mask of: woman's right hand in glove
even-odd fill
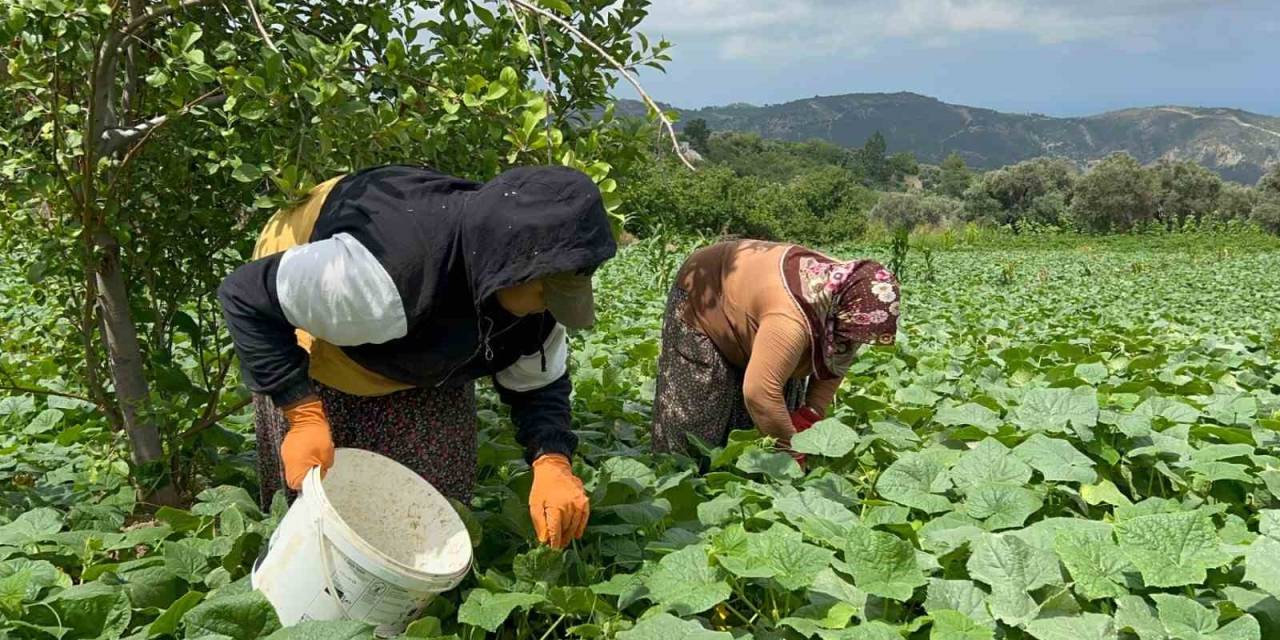
[[[299,490],[306,475],[311,468],[319,466],[324,474],[334,463],[334,445],[331,434],[331,430],[321,402],[318,398],[312,397],[286,408],[283,412],[289,425],[289,429],[283,440],[280,452],[286,482],[290,489]]]

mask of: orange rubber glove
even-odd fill
[[[589,501],[580,479],[573,474],[569,459],[561,454],[544,454],[532,462],[533,480],[529,498],[530,515],[539,541],[559,549],[566,547],[571,540],[580,538],[584,532],[589,518]]]
[[[280,453],[287,485],[295,491],[299,490],[308,471],[313,467],[320,466],[323,474],[334,464],[334,445],[331,435],[331,429],[320,400],[316,399],[298,404],[283,411],[290,427],[283,440]]]

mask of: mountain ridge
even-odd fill
[[[1049,116],[1044,114],[1003,112],[988,108],[948,103],[932,97],[906,91],[891,93],[857,93],[816,97],[759,106],[744,103],[689,109],[674,108],[682,122],[702,117],[711,129],[753,132],[768,138],[798,141],[818,138],[846,147],[858,147],[877,130],[886,137],[890,152],[911,151],[923,162],[937,163],[954,150],[973,168],[990,169],[1043,155],[1062,155],[1084,165],[1114,152],[1126,151],[1145,164],[1164,158],[1193,160],[1229,179],[1251,184],[1280,160],[1280,118],[1229,107],[1196,107],[1173,104],[1119,109],[1086,116]],[[619,101],[620,113],[644,113],[643,105],[635,101]]]

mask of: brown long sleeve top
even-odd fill
[[[680,284],[689,294],[689,306],[685,321],[707,335],[730,363],[745,369],[743,392],[747,409],[756,425],[764,433],[788,440],[794,433],[784,395],[785,384],[790,378],[801,379],[810,376],[810,332],[803,314],[786,289],[781,272],[781,258],[792,245],[749,240],[720,243],[695,251],[685,262],[677,277]],[[841,380],[819,380],[811,377],[805,403],[824,415]]]

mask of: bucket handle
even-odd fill
[[[333,598],[345,619],[351,620],[355,619],[341,599],[340,593],[333,580],[334,571],[330,558],[329,545],[323,530],[323,515],[315,520],[315,526],[318,538],[318,547],[325,588]]]

